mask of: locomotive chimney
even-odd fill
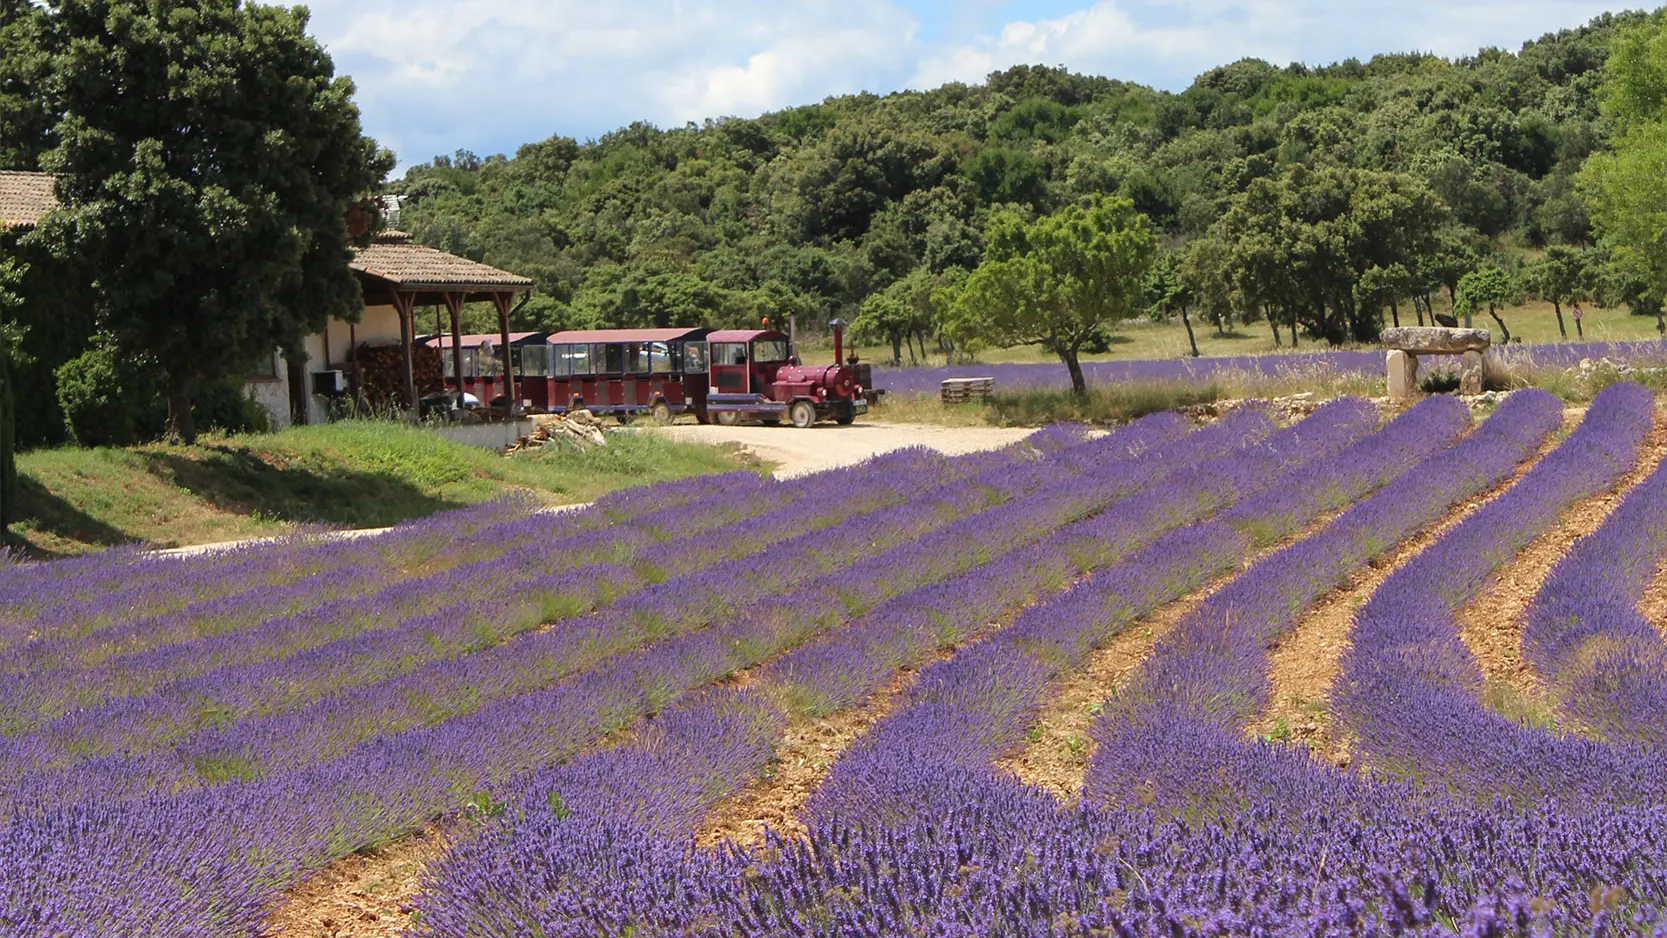
[[[845,320],[837,318],[829,323],[833,331],[834,351],[834,365],[844,364],[843,346],[844,330],[847,325]]]

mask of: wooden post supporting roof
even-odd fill
[[[458,405],[461,406],[465,389],[460,323],[460,313],[465,297],[464,293],[446,292],[442,295],[450,316],[453,367],[457,385]]]
[[[403,372],[404,392],[407,404],[414,418],[419,411],[414,376],[413,353],[414,329],[414,320],[413,313],[416,297],[415,293],[406,293],[394,288],[391,292],[394,306],[399,316],[403,359]]]
[[[497,309],[500,323],[500,332],[503,360],[507,414],[512,417],[517,413],[518,406],[517,385],[512,366],[512,350],[510,342],[509,321],[510,303],[514,294],[505,292],[495,292],[492,296]]]

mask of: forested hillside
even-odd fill
[[[585,144],[560,136],[523,146],[513,158],[462,153],[411,168],[394,189],[405,196],[401,222],[425,242],[537,277],[541,294],[523,313],[527,326],[734,324],[797,313],[804,324],[854,316],[873,340],[905,341],[937,332],[933,292],[979,264],[990,219],[1006,209],[1036,217],[1100,192],[1125,195],[1162,230],[1166,251],[1147,293],[1156,310],[1173,308],[1177,297],[1206,318],[1273,319],[1289,331],[1331,341],[1371,338],[1383,320],[1447,307],[1465,274],[1498,267],[1510,290],[1558,300],[1589,297],[1655,311],[1646,278],[1599,253],[1575,173],[1608,138],[1598,96],[1611,39],[1646,15],[1620,13],[1527,43],[1516,53],[1490,48],[1456,62],[1420,54],[1390,54],[1318,68],[1245,60],[1211,70],[1179,94],[1039,66],[994,73],[981,85],[950,84],[927,92],[846,96],[753,119],[726,118],[667,130],[637,123]]]

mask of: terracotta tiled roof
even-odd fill
[[[32,227],[58,205],[54,190],[54,178],[51,174],[34,172],[0,170],[0,229],[18,227]]]
[[[422,289],[487,291],[532,288],[533,280],[399,238],[404,233],[390,232],[377,238],[372,244],[355,250],[352,267],[362,274],[384,280],[406,290]]]
[[[532,288],[533,280],[411,242],[411,236],[405,232],[390,230],[377,235],[372,244],[355,250],[352,267],[363,274],[388,281],[404,289],[460,289],[482,292]],[[46,173],[0,170],[0,228],[31,227],[58,205],[54,190],[54,176]]]

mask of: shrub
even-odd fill
[[[121,354],[107,337],[96,337],[91,346],[56,370],[57,395],[71,439],[84,446],[127,446],[158,437],[166,424],[166,410],[152,372],[146,361]]]

